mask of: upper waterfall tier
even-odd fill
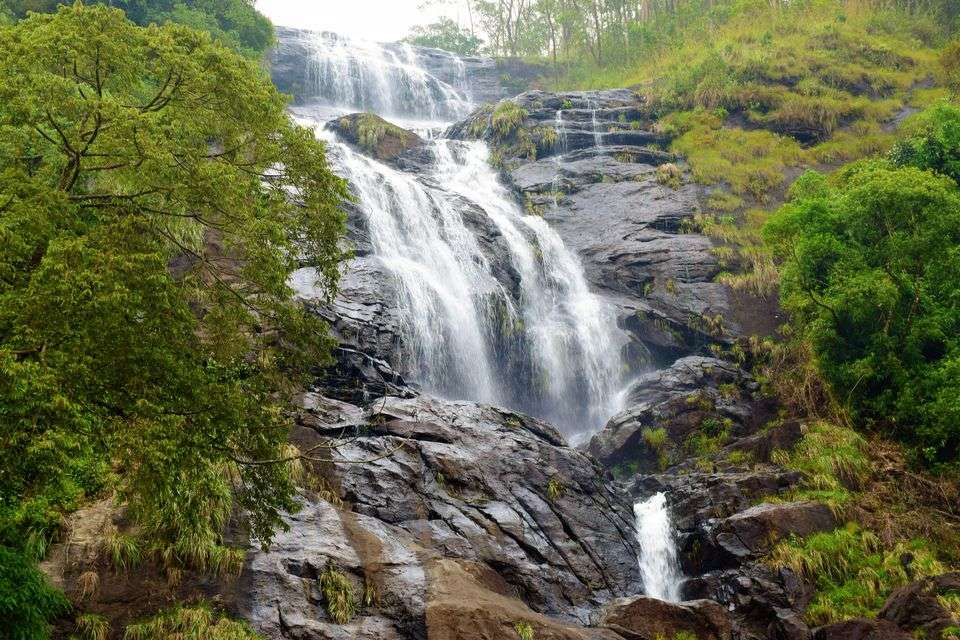
[[[495,61],[489,58],[463,57],[441,50],[396,43],[376,43],[344,38],[334,34],[277,27],[278,42],[271,56],[271,75],[279,89],[294,96],[298,104],[311,103],[332,107],[334,112],[370,111],[393,119],[450,122],[467,115],[474,104],[496,101],[513,93],[539,74],[539,69],[514,61]]]

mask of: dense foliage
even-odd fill
[[[951,171],[951,162],[941,162],[957,151],[939,149],[940,132],[954,130],[960,114],[955,108],[940,106],[922,117],[918,136],[905,141],[893,155],[895,162],[884,160],[863,161],[849,166],[830,179],[812,172],[796,182],[791,191],[792,199],[767,223],[766,234],[782,264],[781,300],[813,347],[818,368],[861,423],[888,432],[913,446],[921,458],[931,464],[955,464],[960,456],[960,318],[960,189],[949,176],[933,173],[929,168]]]
[[[201,638],[205,640],[256,640],[263,638],[244,622],[231,620],[204,602],[193,606],[182,606],[163,611],[151,618],[128,626],[124,635],[125,640],[178,640],[182,638]]]
[[[24,555],[0,545],[0,619],[3,623],[0,629],[0,637],[12,640],[42,640],[48,637],[48,620],[70,609],[64,596],[48,584],[44,575]]]
[[[593,78],[611,78],[611,72],[625,76],[685,40],[699,44],[710,41],[713,31],[732,17],[751,11],[792,11],[812,8],[831,9],[841,4],[836,0],[472,0],[468,3],[471,26],[480,30],[489,37],[488,52],[498,55],[525,56],[550,59],[561,77],[575,76],[586,82]],[[891,10],[906,11],[925,22],[948,26],[956,24],[960,8],[954,0],[856,0],[847,4],[872,11]],[[605,82],[607,86],[622,86],[626,83]],[[693,30],[700,37],[688,38]]]
[[[253,0],[87,0],[87,4],[103,4],[122,9],[130,20],[144,26],[152,23],[163,24],[171,21],[211,33],[214,38],[235,49],[251,56],[261,56],[273,42],[273,29],[270,21],[256,11]],[[73,4],[65,0],[0,0],[0,14],[6,13],[13,18],[24,18],[29,12],[48,13],[55,12],[58,6]]]
[[[468,30],[461,27],[450,18],[442,18],[436,22],[426,25],[414,27],[405,41],[418,46],[438,48],[466,56],[475,56],[479,54],[483,41]]]
[[[119,9],[75,5],[51,14],[35,14],[0,32],[0,287],[0,543],[40,556],[63,511],[104,488],[115,489],[129,506],[140,535],[171,564],[208,567],[224,558],[220,537],[227,517],[239,507],[253,535],[267,544],[283,510],[293,509],[291,481],[279,459],[289,426],[282,407],[308,367],[326,361],[330,346],[324,327],[289,300],[288,275],[304,263],[316,266],[321,287],[332,293],[338,276],[344,184],[327,169],[323,147],[310,131],[293,125],[285,111],[285,103],[258,65],[211,41],[209,35],[179,25],[137,27]]]

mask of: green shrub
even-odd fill
[[[890,154],[891,160],[898,166],[910,166],[935,171],[956,181],[960,179],[960,108],[947,102],[941,102],[910,119],[903,127],[906,137],[895,145]]]
[[[0,618],[3,628],[0,632],[6,638],[17,640],[45,640],[48,636],[50,619],[69,611],[70,606],[63,594],[49,585],[45,577],[28,558],[12,549],[0,546]]]
[[[181,606],[162,612],[147,620],[127,626],[123,640],[180,640],[186,638],[209,640],[262,640],[262,636],[253,631],[245,622],[231,620],[205,603],[192,606]]]
[[[494,110],[491,117],[491,125],[498,138],[503,139],[509,138],[521,125],[528,116],[528,112],[516,103],[508,100],[499,103]]]
[[[830,533],[819,533],[802,540],[794,538],[780,543],[772,550],[768,562],[776,568],[788,568],[803,576],[816,586],[816,594],[805,614],[810,625],[822,625],[854,617],[873,617],[893,590],[917,578],[940,574],[946,569],[926,551],[926,542],[921,540],[885,548],[873,533],[862,530],[852,523]],[[902,558],[911,558],[909,574],[902,562]]]
[[[861,424],[885,431],[911,446],[917,457],[932,465],[956,463],[960,454],[960,317],[955,308],[960,289],[960,192],[953,180],[911,167],[899,168],[881,160],[851,164],[829,181],[817,174],[806,175],[792,191],[793,199],[766,223],[765,234],[781,264],[781,301],[792,315],[802,338],[811,344],[819,371]]]

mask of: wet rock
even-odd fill
[[[803,537],[819,532],[833,530],[838,524],[835,516],[826,505],[814,502],[794,502],[779,504],[760,504],[720,521],[712,532],[712,542],[727,560],[734,563],[752,557],[756,557],[768,551],[776,542],[792,535]]]
[[[885,620],[875,620],[863,618],[859,618],[821,627],[814,631],[814,640],[910,640],[913,636],[897,627],[897,625]]]
[[[748,508],[764,497],[775,496],[797,485],[801,479],[798,472],[769,467],[737,472],[698,473],[638,475],[627,486],[628,491],[638,499],[656,492],[663,492],[668,496],[673,525],[683,535],[710,524],[714,521],[729,517]],[[697,570],[691,566],[690,571]]]
[[[732,636],[732,626],[727,612],[721,605],[709,600],[697,600],[680,603],[673,603],[644,596],[617,599],[606,605],[598,614],[595,624],[611,629],[627,640],[656,640],[660,638],[674,638],[679,633],[686,632],[694,635],[699,640],[730,640]]]
[[[660,184],[656,167],[674,162],[684,172],[676,157],[662,149],[668,140],[652,131],[644,100],[628,89],[564,93],[528,92],[511,100],[528,114],[516,130],[504,137],[491,127],[492,109],[482,109],[448,129],[447,136],[460,139],[481,138],[496,148],[508,178],[529,210],[543,216],[581,257],[590,283],[620,309],[620,325],[630,330],[642,347],[634,348],[637,354],[648,354],[657,365],[665,365],[708,344],[738,334],[740,329],[732,315],[729,290],[713,281],[720,269],[708,238],[688,231],[688,221],[700,210],[701,188],[681,178],[671,185]],[[535,148],[535,158],[531,158],[531,143]]]
[[[629,389],[625,403],[628,408],[610,419],[606,426],[590,440],[587,450],[606,465],[634,465],[631,470],[643,473],[660,471],[687,458],[684,449],[690,436],[703,432],[724,441],[752,434],[759,428],[768,413],[762,401],[755,398],[759,387],[751,376],[727,361],[699,356],[690,356],[676,361],[671,367],[642,376]],[[664,429],[665,441],[649,441],[645,431]]]
[[[416,134],[393,124],[372,113],[356,113],[339,117],[330,121],[326,126],[338,135],[340,139],[357,147],[369,155],[381,161],[390,162],[402,154],[422,145],[424,141]]]
[[[810,631],[799,612],[805,608],[812,596],[812,589],[789,571],[774,571],[762,563],[750,562],[735,569],[709,572],[687,581],[684,588],[684,598],[708,598],[726,607],[730,614],[736,637],[746,639],[784,638],[803,640],[810,637]]]
[[[308,493],[302,511],[289,518],[290,531],[279,534],[269,553],[251,549],[250,569],[240,588],[239,612],[271,637],[337,638],[344,637],[433,637],[498,638],[516,622],[529,621],[539,638],[612,638],[610,632],[582,630],[597,605],[641,590],[631,497],[607,483],[594,459],[569,447],[552,426],[520,414],[466,402],[450,402],[427,397],[378,399],[365,408],[311,394],[304,398],[304,413],[292,439],[303,450],[315,449],[336,438],[340,445],[331,460],[316,467],[330,498],[345,505],[340,510]],[[330,623],[316,589],[316,577],[330,563],[348,576],[359,595],[372,583],[377,599],[342,629]],[[457,599],[458,588],[475,595]]]
[[[878,619],[894,623],[902,629],[910,631],[919,631],[927,638],[939,638],[945,628],[960,626],[960,620],[942,604],[939,598],[949,595],[960,595],[960,572],[955,572],[916,581],[898,589],[890,595],[878,615]]]

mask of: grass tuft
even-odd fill
[[[245,622],[231,620],[219,612],[214,611],[208,604],[203,603],[187,607],[177,607],[160,613],[144,621],[127,626],[123,640],[261,640],[262,636],[253,631]]]
[[[143,558],[142,551],[138,542],[134,537],[113,530],[103,541],[103,549],[112,567],[119,572],[124,572],[139,565]]]
[[[527,622],[520,621],[515,624],[514,628],[520,640],[534,640],[534,631],[532,626]]]
[[[491,125],[496,136],[500,139],[504,139],[509,137],[517,131],[529,114],[526,110],[513,101],[506,100],[498,103],[491,115]]]
[[[336,569],[332,563],[328,562],[318,579],[324,598],[327,612],[332,620],[338,624],[346,624],[357,614],[357,606],[354,595],[352,584],[346,575]]]
[[[107,619],[97,614],[88,613],[79,615],[75,618],[75,625],[78,636],[82,640],[105,640],[109,637],[110,629],[110,625]]]
[[[924,541],[901,542],[885,549],[876,535],[849,523],[843,528],[827,533],[819,533],[802,540],[795,538],[779,543],[771,552],[767,562],[774,568],[791,570],[815,584],[817,592],[806,613],[807,621],[812,625],[823,625],[855,617],[873,617],[893,590],[915,579],[940,574],[946,569],[927,550]]]

